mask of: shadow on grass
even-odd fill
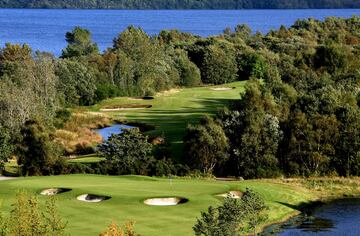
[[[308,213],[313,211],[314,209],[315,208],[324,205],[324,203],[320,201],[307,202],[303,202],[297,205],[292,204],[279,201],[276,201],[276,203],[280,204],[295,210],[300,211],[304,213]]]
[[[166,140],[172,145],[173,155],[177,160],[181,159],[183,146],[182,142],[188,124],[196,125],[205,114],[214,115],[228,105],[238,100],[238,99],[208,98],[204,99],[195,99],[191,101],[192,106],[188,104],[178,107],[174,106],[168,109],[157,109],[156,106],[146,110],[139,110],[139,112],[127,114],[126,116],[130,122],[135,121],[154,126],[154,130],[147,132],[148,135],[155,136],[164,135]]]

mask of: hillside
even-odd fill
[[[87,9],[287,9],[296,8],[303,9],[312,8],[316,9],[323,8],[360,8],[360,0],[249,0],[170,0],[154,0],[150,1],[146,0],[70,0],[0,0],[0,8],[64,8]]]

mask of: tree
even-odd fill
[[[120,81],[127,85],[124,87],[134,93],[129,95],[145,96],[146,95],[153,95],[155,92],[170,88],[179,82],[179,72],[175,69],[175,64],[164,46],[160,44],[158,40],[147,35],[141,28],[137,28],[130,26],[115,39],[113,49],[119,55],[117,68],[115,68],[116,72],[114,75],[115,82]]]
[[[87,64],[79,61],[65,59],[58,62],[56,70],[56,74],[59,78],[59,82],[58,89],[64,95],[65,105],[69,106],[78,105],[89,105],[93,104],[94,100],[96,87],[95,84],[95,76]]]
[[[179,50],[175,52],[175,60],[176,66],[180,74],[180,85],[184,86],[189,87],[199,86],[201,83],[201,76],[199,68],[192,62],[189,59],[186,53],[183,51]]]
[[[227,160],[228,156],[228,149],[229,147],[228,140],[222,128],[216,121],[211,118],[207,116],[201,120],[199,124],[195,126],[189,125],[186,131],[186,134],[184,138],[184,149],[187,161],[192,167],[201,169],[204,173],[208,174],[212,174],[215,166],[223,163]]]
[[[65,235],[65,231],[66,225],[59,215],[56,207],[54,198],[51,198],[46,204],[45,210],[43,210],[38,201],[37,197],[29,195],[28,193],[22,191],[17,194],[15,203],[13,206],[10,216],[7,220],[8,224],[8,229],[10,235],[23,236],[50,235],[48,236],[61,236]]]
[[[301,173],[297,173],[306,176],[313,175],[318,175],[323,173],[328,169],[329,165],[335,157],[335,145],[339,135],[338,122],[335,116],[323,116],[316,114],[308,118],[303,112],[296,112],[291,120],[290,118],[289,124],[291,135],[289,139],[288,155],[289,163],[293,162],[292,164],[297,163],[298,168],[294,167]]]
[[[60,158],[60,152],[58,147],[53,141],[48,131],[39,121],[35,120],[28,120],[25,124],[21,131],[21,138],[19,141],[17,149],[18,158],[18,162],[23,176],[44,175],[49,175],[54,173],[54,170],[52,168]]]
[[[13,153],[13,145],[11,141],[11,136],[8,129],[7,129],[1,125],[0,126],[0,172],[1,174],[3,167],[4,169],[4,163],[7,162],[10,157]]]
[[[98,46],[94,43],[92,42],[91,35],[90,31],[87,30],[79,27],[75,27],[72,32],[67,32],[66,35],[66,40],[68,44],[67,48],[63,50],[61,58],[65,58],[78,57],[85,56],[89,56],[98,54],[99,52]]]
[[[267,216],[264,212],[267,208],[267,206],[266,206],[263,198],[251,189],[247,189],[241,198],[243,214],[245,215],[247,225],[248,225],[250,231],[253,230],[254,234],[255,235],[256,235],[257,227],[260,223],[264,222],[267,218]]]
[[[241,80],[246,80],[252,77],[259,79],[264,79],[266,73],[267,67],[267,65],[263,57],[257,53],[253,52],[243,52],[238,54],[236,60],[237,60],[238,68],[238,79]]]
[[[252,230],[256,235],[256,227],[267,219],[267,216],[265,211],[267,208],[262,197],[255,192],[247,188],[240,200],[229,197],[226,198],[221,206],[215,208],[213,207],[209,207],[208,212],[201,212],[201,218],[196,220],[197,221],[193,228],[195,235],[200,236],[202,235],[207,236],[232,236],[243,235]]]
[[[202,82],[210,84],[221,84],[228,83],[232,82],[236,80],[236,75],[238,70],[237,68],[234,49],[231,46],[223,44],[225,45],[211,45],[206,48],[204,56],[203,63],[201,66]]]
[[[106,161],[117,174],[138,174],[145,175],[147,174],[149,165],[153,162],[152,151],[153,146],[148,141],[148,137],[144,135],[140,132],[138,128],[126,129],[122,134],[112,135],[105,143],[101,144],[98,149],[101,156],[106,157]]]
[[[46,203],[45,213],[43,218],[47,234],[51,235],[52,236],[57,236],[66,235],[65,229],[66,231],[67,222],[64,221],[58,211],[56,204],[56,200],[54,196],[51,196],[49,200]]]
[[[331,45],[329,46],[322,46],[318,47],[314,56],[314,63],[316,68],[319,68],[324,67],[328,72],[332,74],[339,70],[341,70],[345,69],[348,64],[347,58],[349,54],[349,52],[347,52],[347,48]]]
[[[246,178],[273,177],[278,175],[279,169],[277,155],[279,144],[283,136],[280,126],[280,122],[276,115],[277,113],[277,108],[273,97],[266,93],[262,88],[261,84],[256,80],[252,80],[247,85],[241,101],[235,103],[233,111],[225,112],[223,116],[220,116],[226,135],[230,141],[230,145],[231,155],[228,164],[233,171],[235,175],[242,176]],[[233,170],[235,165],[237,170]]]

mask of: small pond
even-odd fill
[[[299,235],[311,236],[315,235],[338,236],[342,235],[351,236],[356,236],[360,235],[360,199],[342,199],[344,200],[339,200],[323,205],[294,218],[282,224],[272,226],[265,230],[262,235],[294,236]]]
[[[135,127],[133,126],[126,125],[120,124],[115,124],[115,125],[108,127],[100,129],[95,129],[94,131],[101,135],[103,139],[104,140],[108,140],[109,137],[113,134],[120,134],[122,133],[124,129],[130,129]]]

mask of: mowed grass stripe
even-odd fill
[[[242,81],[219,86],[215,86],[191,88],[187,88],[161,93],[155,96],[153,100],[133,100],[132,98],[122,97],[105,100],[91,107],[85,107],[87,111],[104,113],[109,115],[114,119],[139,122],[155,125],[156,129],[146,134],[155,136],[162,135],[166,136],[167,141],[171,143],[174,157],[181,158],[182,152],[182,141],[188,124],[195,124],[206,114],[213,115],[221,109],[228,105],[232,101],[240,99],[240,95],[244,90],[246,82]],[[147,109],[125,110],[104,112],[100,109],[110,106],[120,106],[126,104],[133,104],[152,105],[152,107]],[[220,91],[212,90],[219,87],[231,88],[230,90]]]
[[[15,200],[16,192],[21,188],[37,195],[43,188],[60,187],[66,187],[74,190],[56,196],[60,212],[68,222],[68,230],[71,235],[98,235],[113,220],[119,223],[123,223],[129,220],[137,221],[136,228],[139,233],[144,236],[167,235],[183,236],[193,234],[192,229],[197,217],[200,217],[200,212],[205,210],[211,205],[215,206],[221,204],[223,199],[215,195],[232,190],[239,190],[243,191],[248,187],[258,191],[265,199],[270,208],[270,221],[278,221],[288,214],[296,210],[284,204],[297,205],[312,199],[312,194],[306,190],[297,191],[291,186],[260,180],[255,181],[229,182],[210,180],[184,179],[174,179],[170,185],[168,178],[156,178],[136,176],[118,176],[78,175],[66,175],[64,176],[38,177],[19,178],[19,179],[0,182],[0,202],[2,202],[1,210],[8,213]],[[143,201],[147,198],[177,196],[186,198],[190,201],[182,205],[165,207],[144,205]],[[104,195],[113,197],[109,200],[98,203],[87,203],[76,200],[77,196],[86,193]],[[39,199],[44,202],[47,197],[39,195]]]

